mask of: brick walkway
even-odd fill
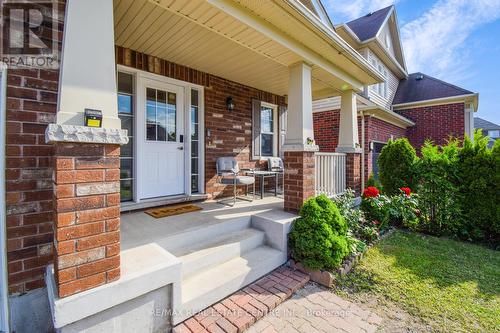
[[[302,332],[306,333],[319,332],[333,333],[336,332],[350,332],[354,333],[363,332],[375,332],[382,323],[382,318],[371,312],[363,310],[355,304],[344,300],[326,288],[320,287],[315,284],[311,283],[299,290],[288,300],[275,309],[251,327],[245,332],[252,333],[264,333],[281,332],[285,333]]]
[[[200,313],[180,324],[175,327],[173,331],[176,333],[221,332],[228,332],[232,333],[243,332],[261,318],[267,315],[281,303],[302,287],[309,281],[309,277],[302,273],[284,267],[280,267],[271,273],[220,302],[204,310]]]
[[[205,310],[175,327],[174,333],[223,332],[232,332],[266,333],[281,332],[286,333],[301,332],[308,333],[317,332],[334,333],[332,332],[354,333],[363,332],[368,333],[377,331],[382,322],[382,318],[371,312],[362,309],[354,303],[346,301],[327,289],[312,283],[308,283],[309,277],[297,271],[282,267],[273,272],[222,301]]]

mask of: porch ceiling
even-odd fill
[[[263,13],[283,13],[283,9],[272,1],[244,1],[239,5],[234,2],[224,7],[224,1],[180,0],[114,0],[115,40],[117,45],[155,56],[253,87],[280,95],[286,95],[288,91],[288,66],[301,61],[308,62],[296,47],[290,47],[289,42],[284,40],[278,42],[279,38],[272,38],[267,34],[254,28],[240,20],[247,15],[262,21],[263,26],[271,26],[259,16]],[[333,75],[330,69],[313,64],[313,98],[318,99],[337,95],[340,90],[348,88],[358,89],[360,82],[354,75],[349,75],[339,67],[339,75]],[[337,65],[353,66],[349,60],[334,49],[324,51],[337,56]],[[298,29],[299,22],[291,16],[287,16],[288,20],[296,23]],[[249,11],[250,7],[259,9],[259,13]],[[301,41],[295,41],[303,48],[308,49]],[[308,36],[301,34],[296,37],[302,39]],[[236,14],[235,10],[244,11]],[[322,61],[332,62],[322,58]]]

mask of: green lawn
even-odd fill
[[[397,231],[369,250],[356,269],[340,282],[338,291],[347,291],[351,294],[368,294],[381,300],[387,299],[413,315],[418,317],[434,331],[459,332],[498,332],[500,328],[500,253],[483,247],[456,241],[417,234]]]

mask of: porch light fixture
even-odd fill
[[[228,96],[226,99],[226,106],[228,111],[233,111],[235,106],[234,101],[232,96]]]

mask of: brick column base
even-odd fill
[[[347,187],[355,191],[355,195],[358,196],[361,194],[361,153],[346,153],[346,183]]]
[[[58,294],[61,298],[117,280],[120,276],[120,163],[119,159],[120,151],[120,145],[57,142],[54,151],[54,205],[55,209],[54,224],[54,268]]]
[[[285,169],[284,182],[284,196],[285,200],[284,205],[284,210],[293,213],[297,213],[307,199],[315,195],[314,182],[314,175],[315,167],[314,152],[292,151],[288,151],[284,153],[284,165]]]

